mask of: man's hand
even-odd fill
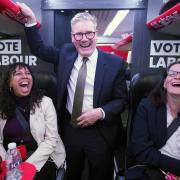
[[[180,177],[177,177],[176,175],[177,180],[180,180]]]
[[[19,7],[21,9],[21,13],[25,16],[27,20],[27,24],[31,24],[36,23],[36,19],[35,15],[31,9],[32,8],[28,7],[25,3],[21,3],[17,2],[16,3]]]
[[[82,115],[77,118],[78,124],[79,126],[84,127],[93,125],[97,120],[102,119],[103,115],[103,114],[100,108],[94,108],[96,109],[91,109],[86,111],[82,113]]]

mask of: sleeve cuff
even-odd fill
[[[32,23],[26,23],[24,24],[26,28],[27,27],[31,27],[36,25],[38,23],[36,22]]]
[[[102,108],[98,108],[101,110],[103,117],[99,120],[103,120],[105,117],[105,113],[103,109]]]

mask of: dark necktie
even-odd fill
[[[70,124],[74,127],[78,127],[76,118],[79,117],[81,115],[82,111],[83,100],[84,94],[85,84],[87,72],[87,67],[86,63],[88,59],[89,58],[84,57],[83,59],[83,63],[79,71],[77,80],[75,92],[74,97],[73,107],[72,112]]]

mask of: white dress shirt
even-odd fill
[[[160,149],[161,153],[169,156],[176,159],[180,160],[180,127],[178,127],[176,131],[173,134],[167,141],[165,145]],[[170,125],[173,120],[173,118],[171,114],[168,105],[167,108],[167,128]]]

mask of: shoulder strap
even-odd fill
[[[175,118],[169,126],[168,125],[167,132],[167,138],[168,140],[180,125],[180,117],[176,117],[178,118]]]
[[[26,132],[28,135],[30,133],[31,135],[30,129],[30,125],[29,124],[22,113],[18,108],[17,106],[15,111],[16,115],[16,116],[20,124]]]

